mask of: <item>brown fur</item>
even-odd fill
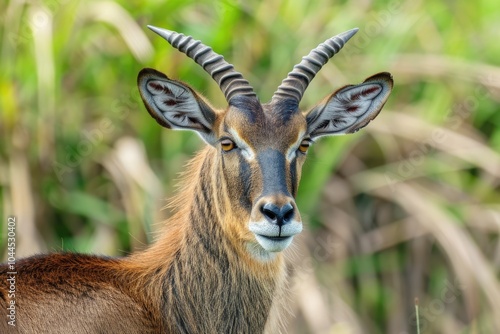
[[[251,258],[244,249],[223,230],[222,226],[241,223],[232,221],[233,215],[224,215],[222,204],[228,199],[212,198],[214,193],[221,197],[223,192],[215,190],[224,185],[212,170],[219,167],[213,163],[215,149],[207,146],[191,163],[185,177],[190,180],[174,201],[177,212],[166,225],[166,230],[160,239],[149,249],[122,259],[118,259],[67,253],[35,256],[16,263],[16,314],[17,324],[15,330],[4,321],[0,321],[0,332],[39,333],[262,333],[268,323],[278,324],[268,318],[275,295],[279,294],[285,279],[284,263],[281,256],[268,263],[261,263]],[[2,317],[6,318],[7,287],[3,278],[0,287],[0,305]],[[8,268],[4,264],[0,270],[1,278],[5,277]],[[268,328],[269,332],[276,334],[277,328]]]
[[[360,86],[347,86],[306,114],[300,112],[296,103],[282,101],[263,105],[254,97],[234,96],[226,112],[215,111],[188,86],[171,80],[157,71],[146,69],[139,74],[139,85],[142,97],[151,115],[164,127],[196,130],[209,145],[194,158],[188,167],[180,193],[173,201],[175,214],[165,225],[165,230],[156,243],[146,250],[121,259],[67,253],[35,256],[16,263],[16,328],[7,325],[8,286],[6,279],[8,265],[1,265],[0,302],[0,332],[37,333],[260,333],[278,333],[280,321],[279,305],[286,281],[285,263],[281,252],[302,229],[302,222],[294,200],[306,152],[299,149],[304,141],[309,142],[316,136],[349,132],[365,125],[379,112],[393,85],[389,74],[374,76]],[[353,118],[348,114],[360,97],[373,103],[364,103],[366,112]],[[225,139],[236,145],[224,151],[222,143]],[[379,97],[370,88],[384,93]]]

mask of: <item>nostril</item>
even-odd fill
[[[277,218],[275,213],[270,210],[266,209],[263,209],[263,212],[265,216],[269,218],[269,219],[274,221]]]
[[[283,221],[285,224],[289,222],[293,219],[294,215],[294,211],[293,206],[289,203],[283,207],[281,211],[283,212]]]
[[[278,219],[279,212],[279,208],[275,205],[271,203],[266,203],[261,207],[261,211],[266,218],[267,219],[271,222],[276,223],[276,222]]]
[[[293,219],[294,215],[294,209],[292,205],[288,203],[281,208],[272,203],[266,203],[261,207],[261,211],[264,216],[270,223],[277,224],[281,226],[288,223]]]

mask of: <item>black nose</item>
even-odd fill
[[[270,223],[275,224],[279,226],[285,225],[291,221],[294,215],[294,210],[293,206],[289,203],[285,204],[284,206],[280,207],[272,203],[266,203],[261,207],[261,211],[264,216]]]

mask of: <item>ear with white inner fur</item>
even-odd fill
[[[195,91],[188,86],[180,82],[170,79],[164,74],[153,69],[146,68],[140,71],[138,78],[138,86],[143,101],[150,115],[161,125],[167,128],[176,130],[180,129],[196,131],[207,143],[214,144],[216,140],[213,130],[213,126],[216,119],[216,114],[213,109],[198,96]]]
[[[307,132],[311,138],[315,138],[327,135],[341,135],[349,133],[354,133],[365,126],[378,115],[386,101],[393,87],[393,82],[391,74],[384,72],[367,78],[363,83],[356,85],[350,85],[342,88],[330,95],[323,101],[309,111],[305,115],[308,126]]]

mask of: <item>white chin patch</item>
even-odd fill
[[[256,259],[260,261],[266,262],[275,259],[278,253],[286,249],[292,242],[293,236],[288,237],[281,240],[274,240],[260,235],[256,235],[257,242],[251,242],[247,244],[247,248],[250,254]]]
[[[282,251],[289,247],[293,240],[294,236],[302,231],[302,222],[294,220],[293,221],[280,227],[276,224],[272,224],[266,221],[252,222],[249,223],[249,229],[255,236],[256,242],[252,242],[248,244],[248,250],[257,259],[265,261],[273,259],[277,254],[277,253]]]
[[[269,237],[261,235],[256,234],[256,239],[257,241],[263,249],[269,252],[280,252],[287,248],[291,243],[293,239],[293,236],[283,237]]]

